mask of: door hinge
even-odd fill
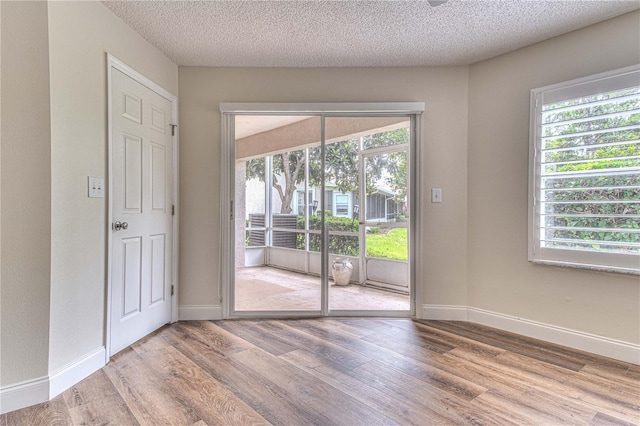
[[[175,285],[171,285],[171,296],[175,295],[174,294],[174,289],[175,291],[174,286]]]
[[[170,124],[171,130],[171,135],[174,136],[175,136],[175,130],[178,126],[174,124]]]
[[[234,204],[233,199],[230,203],[230,220],[234,220]]]
[[[174,216],[175,214],[175,205],[172,205],[171,210],[171,215]]]

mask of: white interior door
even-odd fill
[[[173,232],[172,227],[173,174],[173,139],[171,130],[172,104],[169,100],[134,80],[114,67],[111,75],[112,129],[111,155],[112,167],[112,230],[110,326],[110,356],[161,326],[171,321],[172,297],[171,293]]]

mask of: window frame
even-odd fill
[[[541,222],[540,207],[542,203],[538,202],[541,179],[541,157],[539,153],[541,142],[541,121],[543,104],[542,99],[544,94],[557,99],[546,103],[557,102],[565,100],[587,95],[581,94],[587,85],[599,87],[598,94],[613,90],[609,86],[620,80],[632,78],[640,84],[640,64],[627,67],[551,85],[531,90],[530,101],[529,171],[528,194],[528,260],[533,263],[595,270],[640,275],[640,254],[629,254],[601,252],[560,248],[542,247],[541,242],[540,226]]]
[[[345,217],[349,218],[351,216],[352,206],[352,197],[349,193],[345,193],[334,191],[333,194],[333,215],[337,217]],[[342,207],[346,205],[346,213],[343,214],[338,212],[338,206],[340,205],[342,209]],[[339,203],[338,201],[338,197],[346,197],[346,203],[343,202]]]

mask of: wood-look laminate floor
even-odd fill
[[[65,424],[86,425],[228,425],[311,425],[438,425],[442,424],[537,425],[640,425],[640,367],[472,324],[455,322],[352,318],[340,319],[199,321],[177,323],[163,328],[119,353],[102,369],[49,402],[0,416],[0,426]]]

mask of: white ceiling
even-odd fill
[[[106,1],[102,2],[130,26],[179,65],[193,66],[304,67],[363,66],[433,66],[470,64],[635,10],[640,9],[640,0],[493,0],[452,0],[433,8],[425,1],[329,1],[323,0],[301,1],[197,1]]]

